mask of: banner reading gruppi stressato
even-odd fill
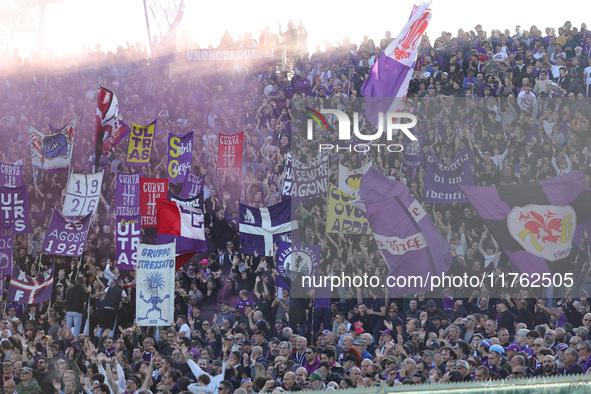
[[[193,139],[193,130],[181,136],[169,132],[168,145],[168,158],[167,173],[169,182],[174,183],[181,183],[185,182],[186,176],[191,167]]]
[[[175,262],[176,242],[159,245],[139,244],[138,249],[138,256],[136,280],[136,310],[137,322],[139,326],[153,326],[160,325],[167,326],[174,323],[173,316],[174,306]]]
[[[472,155],[468,148],[463,148],[454,158],[451,163],[444,165],[431,150],[425,156],[426,167],[425,172],[423,194],[423,201],[430,203],[454,203],[467,202],[465,195],[460,189],[460,184],[466,186],[474,186],[474,181],[472,171]]]

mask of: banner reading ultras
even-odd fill
[[[132,124],[129,140],[126,163],[127,166],[148,166],[150,161],[151,152],[155,133],[156,119],[149,126],[141,126],[136,124]]]

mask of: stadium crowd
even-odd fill
[[[305,28],[290,22],[285,31],[262,30],[259,46],[287,45],[292,69],[276,71],[276,61],[237,65],[228,62],[194,63],[181,52],[194,44],[182,42],[175,60],[151,59],[140,44],[105,53],[98,46],[76,56],[38,55],[22,60],[17,53],[3,59],[0,89],[0,161],[9,164],[23,159],[30,206],[31,233],[14,236],[13,263],[34,277],[55,264],[54,294],[51,302],[35,305],[2,302],[0,349],[4,393],[240,393],[323,390],[389,385],[428,384],[581,374],[591,371],[591,268],[585,245],[572,256],[575,285],[538,298],[526,290],[489,298],[489,289],[447,289],[440,295],[415,294],[399,299],[374,289],[341,289],[339,294],[302,298],[290,298],[290,289],[275,287],[274,256],[241,254],[237,222],[238,200],[256,208],[279,202],[287,151],[303,162],[317,154],[315,142],[299,138],[306,120],[302,107],[332,107],[348,112],[362,110],[360,89],[374,62],[392,39],[389,33],[377,44],[366,36],[358,46],[348,41],[308,54]],[[581,170],[589,177],[591,161],[590,115],[591,35],[584,24],[578,29],[568,22],[558,29],[493,30],[489,37],[479,24],[470,32],[444,33],[433,41],[424,35],[405,107],[418,116],[424,150],[433,149],[445,163],[466,145],[476,152],[474,175],[477,185],[526,183]],[[115,263],[115,174],[134,171],[125,165],[125,142],[118,147],[106,167],[101,202],[83,256],[75,259],[44,255],[40,251],[52,211],[61,207],[68,174],[33,171],[30,158],[29,126],[48,134],[48,125],[61,126],[75,118],[78,126],[72,167],[75,173],[92,172],[97,81],[117,95],[124,122],[142,124],[159,121],[150,167],[144,168],[144,177],[165,178],[167,132],[195,131],[192,172],[205,176],[204,190],[208,252],[193,259],[176,272],[174,327],[138,327],[135,323],[135,273],[119,271]],[[452,246],[452,273],[510,272],[513,268],[470,204],[422,204]],[[324,234],[325,199],[314,197],[296,210],[306,244],[323,244],[319,273],[388,272],[371,237]],[[423,172],[402,167],[402,154],[339,155],[331,158],[331,180],[336,179],[336,162],[357,169],[369,159],[385,174],[406,183],[420,202]],[[218,133],[245,132],[242,177],[219,178],[216,174]],[[250,34],[235,40],[225,33],[219,48],[238,48],[258,45]],[[156,243],[155,229],[142,228],[142,243]],[[103,318],[105,309],[116,310],[116,330]]]

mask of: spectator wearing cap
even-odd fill
[[[497,366],[499,373],[499,377],[504,379],[509,375],[510,367],[509,362],[502,356],[505,352],[503,348],[499,345],[492,345],[489,350],[488,363],[489,370],[493,366]]]
[[[373,357],[367,350],[368,344],[365,340],[361,339],[356,339],[353,344],[354,344],[355,348],[358,350],[361,355],[363,359],[368,359],[372,361]]]
[[[512,304],[510,304],[510,300],[502,299],[497,302],[496,307],[498,315],[497,326],[502,328],[506,328],[511,336],[514,334],[516,321],[516,312],[517,312]],[[511,309],[508,308],[511,306]]]
[[[269,350],[269,344],[267,343],[265,338],[266,336],[265,332],[262,330],[254,330],[252,338],[253,346],[260,346],[263,350],[263,354],[267,354]]]
[[[512,344],[504,348],[507,356],[508,360],[512,360],[517,353],[517,352],[521,351],[520,346],[516,344]]]
[[[33,371],[30,367],[26,366],[21,368],[20,372],[20,376],[21,382],[17,384],[16,388],[17,394],[26,394],[33,393],[37,391],[41,391],[41,389],[37,382],[37,380],[33,378]]]

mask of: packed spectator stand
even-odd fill
[[[347,42],[308,54],[305,28],[290,22],[285,31],[262,30],[258,47],[286,47],[292,69],[277,70],[274,64],[193,63],[184,53],[196,44],[179,41],[176,58],[152,59],[140,44],[105,53],[98,46],[76,56],[38,55],[23,60],[17,53],[3,58],[0,91],[0,161],[7,164],[23,160],[30,207],[31,233],[14,236],[13,263],[33,277],[55,263],[54,293],[51,302],[32,305],[3,302],[0,322],[3,387],[5,393],[182,393],[187,392],[254,393],[442,383],[583,374],[591,370],[591,267],[585,246],[573,257],[576,285],[537,297],[526,290],[490,298],[488,290],[447,289],[440,295],[412,294],[405,298],[391,298],[382,290],[345,288],[330,298],[291,298],[289,289],[275,287],[274,257],[242,254],[237,226],[238,201],[256,208],[278,203],[287,152],[302,161],[316,154],[314,142],[299,140],[296,129],[305,129],[301,108],[321,106],[361,111],[360,89],[377,57],[392,39],[389,33],[377,44],[366,36],[360,45]],[[478,185],[518,184],[545,179],[580,170],[591,176],[591,137],[590,133],[591,35],[584,24],[578,29],[567,22],[555,32],[553,28],[486,33],[479,24],[472,32],[445,33],[433,40],[424,35],[404,109],[418,115],[425,149],[430,148],[445,162],[467,144],[475,151],[474,179]],[[203,176],[208,251],[192,259],[176,273],[174,327],[138,327],[135,321],[135,272],[120,272],[115,264],[115,173],[130,173],[122,143],[105,166],[101,203],[81,259],[42,255],[41,247],[53,209],[60,209],[69,174],[33,170],[30,157],[29,126],[48,135],[50,125],[61,126],[76,118],[77,126],[72,172],[93,172],[95,97],[99,81],[118,97],[123,120],[145,125],[158,118],[158,130],[147,177],[166,178],[166,134],[195,130],[192,172]],[[512,267],[469,204],[422,204],[452,246],[452,273],[510,272]],[[388,273],[371,236],[335,236],[323,230],[324,199],[311,199],[296,210],[305,243],[324,245],[319,272]],[[217,177],[216,167],[218,133],[231,134],[244,131],[243,176]],[[409,171],[402,166],[402,154],[373,155],[374,165],[386,175],[406,183],[420,202],[423,171]],[[250,34],[235,40],[226,32],[218,48],[246,48],[258,46]],[[340,154],[336,161],[354,169],[362,166],[370,157]],[[116,330],[109,329],[100,319],[112,304],[116,311]],[[155,229],[142,229],[142,243],[156,243]]]

